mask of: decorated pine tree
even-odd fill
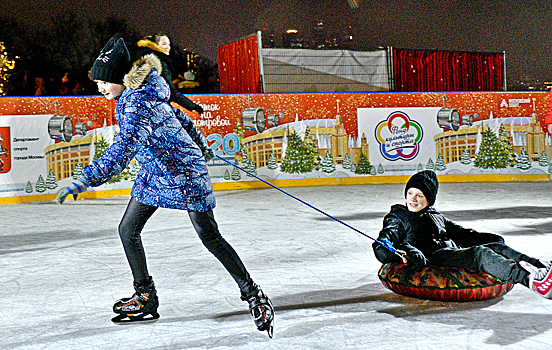
[[[516,162],[516,167],[521,170],[527,170],[531,168],[531,163],[528,155],[525,149],[526,148],[522,148]]]
[[[11,74],[10,70],[13,70],[15,66],[15,60],[10,59],[3,42],[0,42],[0,96],[6,95],[7,85],[9,77],[10,79]]]
[[[474,160],[474,166],[485,169],[499,169],[514,165],[513,164],[514,159],[511,144],[505,134],[497,136],[495,132],[490,129],[488,129],[482,133],[482,140],[477,154]]]
[[[247,176],[252,177],[254,176],[252,175],[257,175],[257,173],[254,162],[250,159],[249,158],[245,164],[245,168],[243,168],[249,172],[250,173],[246,173]]]
[[[223,179],[226,180],[230,180],[231,178],[230,173],[227,168],[226,170],[225,168],[223,175]]]
[[[333,159],[330,152],[328,151],[327,151],[324,158],[322,162],[322,170],[323,172],[328,174],[334,172],[336,169]]]
[[[435,164],[435,170],[439,171],[443,171],[446,170],[446,165],[443,157],[440,153],[437,158],[437,160]]]
[[[52,169],[50,169],[50,170],[47,177],[45,185],[47,189],[54,189],[58,187],[58,185],[56,177]]]
[[[552,163],[550,163],[550,165],[548,167],[548,173],[552,174]]]
[[[272,151],[269,156],[267,167],[268,169],[273,170],[277,169],[278,167],[277,159],[275,153]]]
[[[471,164],[471,160],[468,148],[466,146],[463,151],[460,159],[460,163],[466,165],[467,165]]]
[[[234,132],[238,137],[241,141],[244,137],[244,133],[243,128],[240,121],[240,120],[239,116],[236,121],[236,126],[235,124]]]
[[[242,145],[242,141],[244,138],[244,132],[243,127],[241,123],[239,116],[236,121],[236,124],[234,130],[234,135],[235,133],[238,137],[239,141],[239,145],[238,152],[241,152],[243,156],[243,153],[244,149]],[[238,156],[237,159],[240,160],[241,156]]]
[[[361,154],[358,165],[357,165],[355,170],[355,174],[370,174],[371,169],[372,167],[369,161],[364,154]]]
[[[80,178],[81,177],[83,168],[81,163],[79,162],[78,161],[75,165],[73,172],[72,178],[75,180]]]
[[[356,171],[357,165],[353,163],[352,164],[350,168],[350,171],[353,173],[357,172]]]
[[[302,141],[299,135],[292,130],[288,136],[286,152],[284,157],[281,163],[280,170],[287,173],[303,173],[302,152]]]
[[[545,167],[549,166],[550,163],[547,154],[544,152],[543,151],[539,160],[539,165],[543,167]]]
[[[482,133],[482,140],[475,158],[474,161],[474,166],[477,167],[486,169],[491,168],[495,168],[494,163],[497,159],[498,153],[496,147],[498,143],[498,139],[495,134],[489,128]]]
[[[380,163],[377,168],[377,173],[379,174],[383,174],[384,172],[384,168],[382,164]]]
[[[373,176],[377,175],[377,171],[375,166],[371,166],[370,169],[370,175],[374,175]]]
[[[242,151],[242,161],[245,165],[248,161],[249,159],[249,156],[246,150],[244,148]]]
[[[104,153],[109,147],[110,145],[108,141],[105,138],[101,137],[99,141],[95,143],[95,151],[94,155],[93,160],[96,160],[101,157]]]
[[[417,170],[417,172],[423,171],[424,169],[423,165],[420,163],[418,163]]]
[[[237,181],[241,179],[241,175],[239,170],[235,167],[233,167],[231,174],[231,176],[232,180]]]
[[[503,125],[501,123],[499,130],[499,141],[501,146],[502,152],[501,152],[504,158],[506,166],[505,167],[509,166],[513,167],[516,163],[513,149],[513,145],[510,140],[510,138]]]
[[[29,180],[25,186],[25,192],[27,193],[31,193],[33,192],[33,188],[31,183]]]
[[[39,175],[39,176],[35,185],[35,191],[41,193],[46,191],[46,184],[42,176],[43,175]]]
[[[303,152],[302,160],[304,164],[304,172],[308,172],[314,170],[319,170],[321,167],[319,160],[318,154],[318,150],[317,141],[311,133],[308,125],[306,128],[302,146],[302,154]]]
[[[344,158],[343,163],[342,165],[344,169],[351,169],[351,167],[353,163],[349,155],[350,154],[346,154]]]
[[[435,166],[433,161],[430,157],[426,165],[426,170],[433,170],[433,171],[435,170]]]

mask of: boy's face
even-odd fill
[[[428,206],[428,202],[423,192],[416,188],[410,187],[407,192],[406,198],[408,210],[412,212],[418,212]]]
[[[124,85],[118,84],[97,80],[96,82],[98,87],[98,91],[108,100],[112,100],[121,95],[121,94],[124,89]]]

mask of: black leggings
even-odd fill
[[[204,246],[219,260],[234,279],[243,293],[248,294],[253,286],[253,282],[243,263],[235,251],[229,244],[220,234],[212,210],[205,212],[198,212],[190,211],[188,214],[195,229]],[[149,275],[147,268],[146,259],[141,237],[141,233],[147,221],[158,208],[140,203],[133,198],[131,198],[124,215],[119,225],[119,233],[129,265],[133,274],[134,282],[138,285],[148,279]]]

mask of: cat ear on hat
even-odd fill
[[[95,81],[98,80],[118,84],[123,84],[123,77],[129,71],[131,63],[130,55],[122,37],[117,40],[111,37],[102,50],[92,66],[90,79]]]
[[[122,58],[125,60],[130,61],[131,59],[130,54],[126,45],[123,39],[124,38],[120,38],[115,42],[114,46],[117,50],[117,51],[121,52],[124,57]]]
[[[103,56],[105,60],[105,58],[112,50],[115,44],[115,40],[113,37],[109,39],[109,40],[104,46],[100,52],[99,56],[98,56],[97,60],[102,60],[102,58]]]

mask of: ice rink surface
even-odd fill
[[[218,204],[215,213],[222,234],[238,252],[253,278],[271,298],[276,309],[274,339],[256,330],[246,304],[240,300],[237,286],[220,264],[200,243],[184,211],[159,209],[147,224],[142,235],[150,270],[158,290],[161,318],[154,324],[115,325],[110,321],[112,304],[119,298],[132,296],[132,277],[116,230],[129,197],[68,201],[62,207],[54,202],[0,205],[4,225],[0,233],[1,305],[0,349],[283,349],[552,349],[552,303],[520,285],[501,298],[473,303],[449,303],[419,300],[395,294],[383,287],[376,275],[380,265],[373,255],[371,240],[274,189],[270,189],[215,192]],[[533,257],[552,259],[552,182],[531,183],[475,183],[441,184],[435,207],[448,217],[464,226],[503,235],[510,246]],[[392,204],[404,202],[404,185],[358,185],[349,186],[289,188],[285,190],[373,237],[377,237],[383,218]]]

